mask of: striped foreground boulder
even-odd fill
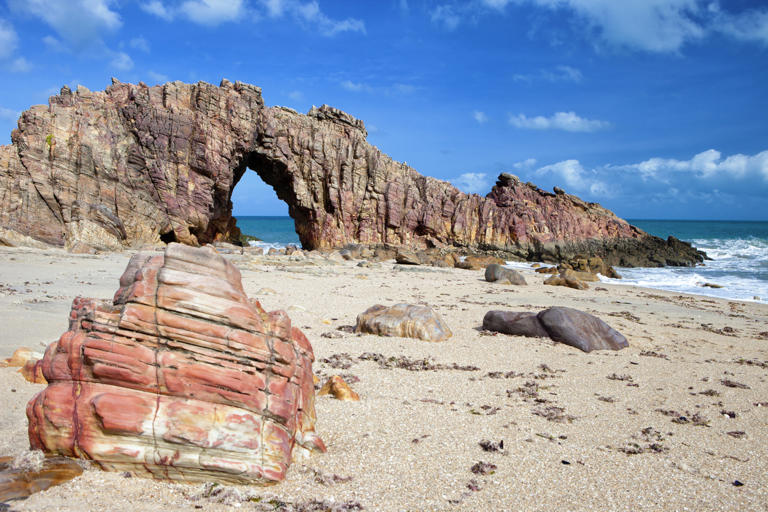
[[[69,330],[48,347],[40,366],[49,386],[31,400],[27,408],[31,448],[54,454],[89,459],[106,469],[170,480],[268,484],[282,481],[292,460],[326,448],[314,431],[315,418],[312,362],[314,358],[310,342],[282,311],[267,313],[256,300],[247,299],[238,269],[209,247],[197,248],[171,243],[163,253],[139,253],[131,257],[113,301],[76,298],[71,309]]]

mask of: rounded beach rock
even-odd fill
[[[428,306],[413,305],[401,303],[390,307],[379,305],[374,305],[358,316],[355,331],[359,333],[368,333],[383,336],[391,336],[417,338],[427,341],[442,341],[452,337],[452,332],[442,319]]]
[[[590,352],[594,350],[619,350],[628,346],[628,342],[624,336],[597,317],[572,308],[562,307],[553,307],[542,311],[537,314],[529,312],[490,311],[484,316],[483,323],[484,329],[512,335],[535,337],[549,337],[555,341],[575,347],[585,352]]]
[[[507,283],[514,285],[525,285],[527,284],[523,276],[515,270],[506,268],[498,264],[495,263],[488,266],[485,271],[485,280],[489,282]]]

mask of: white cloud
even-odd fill
[[[528,170],[533,168],[537,164],[537,160],[533,158],[529,158],[523,161],[514,163],[512,166],[512,168],[518,171],[523,170]]]
[[[179,11],[192,21],[204,25],[208,25],[215,26],[225,22],[238,20],[243,14],[243,0],[187,0],[180,5]]]
[[[553,164],[541,167],[534,172],[538,176],[543,176],[549,174],[555,174],[561,181],[557,181],[560,184],[564,183],[569,192],[587,192],[594,196],[609,197],[614,195],[614,190],[602,180],[596,177],[600,174],[594,170],[586,171],[578,160],[570,159]]]
[[[260,0],[269,17],[276,18],[288,15],[306,27],[317,31],[324,36],[331,37],[343,32],[353,32],[366,33],[364,21],[353,18],[347,18],[343,20],[334,20],[323,13],[318,2],[314,0],[303,2],[296,0]]]
[[[148,71],[147,74],[153,83],[165,83],[169,81],[170,80],[168,76],[164,74],[155,72],[153,71]]]
[[[0,58],[6,58],[11,56],[17,47],[18,37],[12,25],[4,19],[0,19]]]
[[[11,121],[17,120],[21,113],[4,107],[0,107],[0,119]]]
[[[116,11],[112,10],[113,0],[9,0],[9,4],[14,11],[25,13],[39,18],[52,27],[61,38],[75,49],[81,50],[101,43],[101,35],[106,32],[117,30],[122,24],[120,17]]]
[[[297,90],[293,90],[295,91],[291,91],[287,94],[288,98],[294,101],[298,101],[302,100],[304,96],[302,92]]]
[[[33,66],[26,58],[22,57],[17,57],[19,58],[14,59],[10,66],[10,71],[17,73],[25,73],[31,71]]]
[[[111,66],[117,69],[125,71],[132,69],[134,65],[133,61],[130,56],[123,52],[116,52],[113,56],[110,62]]]
[[[157,0],[152,0],[152,1],[140,4],[140,8],[146,12],[154,15],[158,17],[167,21],[172,21],[174,17],[174,14],[171,9],[167,8],[161,1]]]
[[[473,117],[478,124],[482,124],[488,121],[488,117],[487,116],[484,112],[475,110],[477,111],[473,111]]]
[[[340,83],[341,87],[349,91],[356,92],[370,92],[374,89],[372,87],[366,84],[358,82],[354,82],[350,80],[345,80]]]
[[[42,39],[44,44],[51,50],[55,52],[62,52],[66,50],[62,42],[56,38],[52,36],[48,35]]]
[[[570,159],[542,167],[536,170],[536,175],[543,175],[551,173],[555,174],[562,178],[567,186],[574,189],[584,189],[584,169],[578,160]]]
[[[439,25],[442,25],[446,30],[453,31],[458,27],[462,20],[462,15],[455,10],[454,6],[445,4],[447,5],[440,5],[431,11],[431,21]]]
[[[482,14],[489,16],[504,13],[507,5],[532,6],[554,12],[565,12],[575,29],[599,45],[655,53],[677,53],[687,44],[698,42],[715,33],[720,33],[738,40],[768,44],[768,10],[765,6],[744,10],[738,13],[721,10],[716,0],[481,0],[459,4],[445,4],[437,7],[431,13],[432,21],[453,30],[465,19]]]
[[[486,173],[470,173],[472,172],[462,174],[458,177],[450,181],[454,184],[454,186],[467,193],[487,193],[490,189],[490,182]]]
[[[183,17],[195,23],[210,26],[217,26],[226,22],[238,21],[245,16],[245,8],[243,0],[185,0],[180,3],[165,3],[160,0],[153,0],[140,4],[141,9],[148,13],[170,22],[179,17]]]
[[[278,17],[282,16],[285,10],[285,0],[261,0],[261,2],[267,11],[268,15],[271,17]]]
[[[748,11],[738,14],[730,15],[720,12],[719,8],[715,4],[710,4],[715,7],[713,10],[716,14],[713,26],[714,29],[735,39],[747,42],[758,42],[768,46],[768,10],[763,11],[755,10]]]
[[[496,9],[500,10],[506,7],[506,5],[510,3],[511,0],[482,0],[482,3],[487,6]]]
[[[510,116],[509,123],[518,128],[524,129],[547,130],[562,130],[572,132],[593,132],[610,127],[610,122],[583,118],[571,111],[569,112],[558,112],[549,117],[539,116],[531,117],[521,114]]]
[[[352,92],[356,92],[373,93],[387,95],[407,95],[416,92],[419,88],[416,86],[410,84],[396,83],[385,85],[373,85],[362,82],[356,82],[349,80],[344,80],[339,83],[342,88]]]
[[[570,82],[577,83],[582,81],[583,76],[580,70],[566,65],[561,65],[551,69],[542,69],[532,73],[524,74],[513,74],[513,81],[533,83],[542,81],[555,83],[558,82]]]
[[[761,177],[768,182],[768,150],[751,156],[742,154],[736,154],[723,159],[720,151],[710,149],[694,155],[690,160],[683,160],[659,158],[651,158],[640,163],[620,166],[612,166],[613,169],[637,172],[644,181],[653,180],[667,182],[672,178],[672,174],[687,173],[705,179],[720,177],[727,177],[733,179],[743,179],[750,176]]]
[[[131,48],[139,50],[148,53],[150,52],[150,47],[148,41],[143,37],[137,37],[129,40],[129,45]]]

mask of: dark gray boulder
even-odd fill
[[[493,331],[501,332],[506,334],[533,337],[550,337],[537,317],[536,313],[528,312],[490,311],[485,315],[483,322],[483,329]]]
[[[483,329],[499,332],[512,335],[534,337],[549,337],[555,341],[575,347],[585,352],[590,352],[594,350],[619,350],[628,346],[628,342],[624,336],[597,317],[572,308],[560,307],[552,307],[537,314],[530,312],[488,311],[483,320]]]
[[[575,347],[587,352],[594,350],[618,350],[628,347],[628,343],[625,337],[600,319],[594,316],[575,309],[563,307],[553,307],[541,312],[537,315],[540,322],[553,340]]]
[[[485,277],[486,281],[491,282],[508,283],[514,285],[525,285],[527,284],[523,276],[518,272],[512,269],[509,269],[495,263],[487,266],[485,273]]]

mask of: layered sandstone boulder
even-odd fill
[[[313,349],[307,339],[282,311],[267,313],[257,301],[249,299],[243,290],[238,269],[209,247],[197,248],[171,243],[163,254],[139,253],[130,259],[113,301],[75,298],[68,331],[47,348],[41,367],[49,386],[30,401],[28,408],[30,447],[54,454],[93,460],[102,468],[183,481],[216,481],[232,483],[273,483],[282,480],[292,459],[325,447],[314,431]]]
[[[452,336],[452,331],[438,314],[431,308],[427,306],[401,303],[389,307],[378,304],[369,308],[357,317],[355,332],[375,334],[381,336],[409,337],[429,341],[444,341]]]
[[[220,86],[174,82],[152,87],[114,82],[104,92],[92,92],[80,86],[74,92],[65,87],[45,105],[37,105],[22,113],[10,146],[0,146],[0,244],[24,243],[29,238],[79,251],[112,250],[174,240],[190,245],[240,238],[232,213],[231,192],[248,168],[254,170],[287,203],[299,237],[305,249],[339,248],[349,243],[420,248],[451,247],[472,252],[495,252],[504,259],[564,261],[580,255],[599,256],[609,265],[692,265],[704,256],[683,242],[652,237],[594,203],[587,203],[560,190],[549,193],[504,173],[487,197],[463,193],[448,183],[421,175],[413,169],[392,159],[367,142],[364,122],[326,105],[302,115],[288,108],[265,106],[259,87],[223,80]]]

